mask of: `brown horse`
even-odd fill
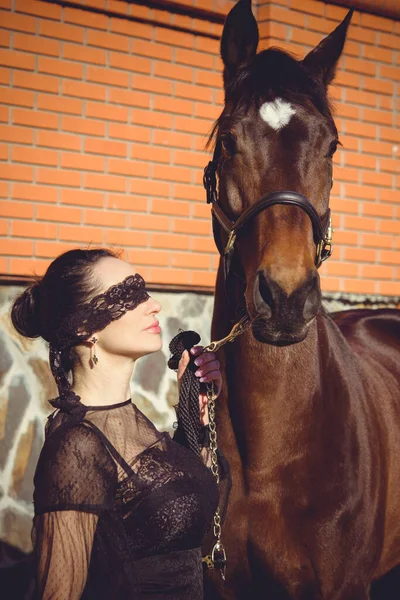
[[[245,311],[253,321],[250,328],[233,343],[225,346],[219,356],[226,385],[217,407],[219,443],[230,463],[233,485],[222,537],[228,554],[227,580],[224,585],[217,571],[209,571],[206,596],[231,599],[362,600],[369,598],[371,583],[400,562],[400,316],[397,310],[349,311],[330,316],[323,311],[317,266],[329,255],[329,195],[332,182],[332,157],[339,141],[326,93],[344,45],[351,14],[301,62],[274,48],[257,53],[258,31],[249,0],[240,0],[229,14],[222,34],[221,53],[224,64],[225,106],[215,128],[215,153],[206,175],[209,199],[212,203],[215,239],[222,256],[217,278],[212,338],[223,338]],[[215,172],[220,185],[215,189]]]

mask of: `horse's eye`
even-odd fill
[[[226,159],[227,158],[232,158],[236,151],[236,145],[235,140],[232,135],[224,135],[220,136],[219,141],[220,142],[222,151]]]
[[[334,140],[330,145],[328,156],[330,158],[332,158],[335,153],[337,149],[338,144],[340,144],[339,140]]]

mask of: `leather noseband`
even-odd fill
[[[321,219],[312,203],[303,195],[294,191],[276,191],[263,196],[253,205],[248,208],[234,221],[228,218],[218,203],[218,198],[216,186],[216,173],[219,162],[214,152],[214,158],[208,164],[204,171],[203,183],[207,193],[207,201],[212,207],[214,238],[219,251],[224,258],[225,279],[228,276],[235,246],[236,237],[239,231],[245,227],[251,219],[267,208],[276,205],[295,206],[302,209],[312,221],[313,237],[316,248],[315,264],[317,268],[332,254],[332,230],[330,208]],[[223,247],[218,243],[215,233],[215,223],[214,218],[228,235],[227,244]]]

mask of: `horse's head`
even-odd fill
[[[257,54],[258,31],[249,0],[240,0],[227,17],[221,43],[221,54],[224,64],[225,107],[215,127],[216,145],[214,165],[218,167],[219,183],[218,205],[232,223],[244,214],[249,216],[237,233],[234,254],[246,281],[245,299],[247,311],[253,320],[253,333],[260,342],[282,345],[301,341],[307,335],[308,327],[320,307],[321,294],[317,269],[320,263],[318,229],[326,236],[329,218],[329,195],[332,184],[332,158],[338,143],[338,133],[331,114],[327,98],[327,87],[334,77],[335,67],[342,51],[351,14],[301,62],[282,51],[270,48]],[[228,236],[214,216],[214,231],[220,251],[226,249]],[[277,200],[252,213],[250,208],[266,195]],[[295,202],[280,202],[291,197],[272,193],[290,191]]]

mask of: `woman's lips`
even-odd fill
[[[161,333],[161,329],[157,320],[155,323],[144,329],[146,331],[150,333]]]

